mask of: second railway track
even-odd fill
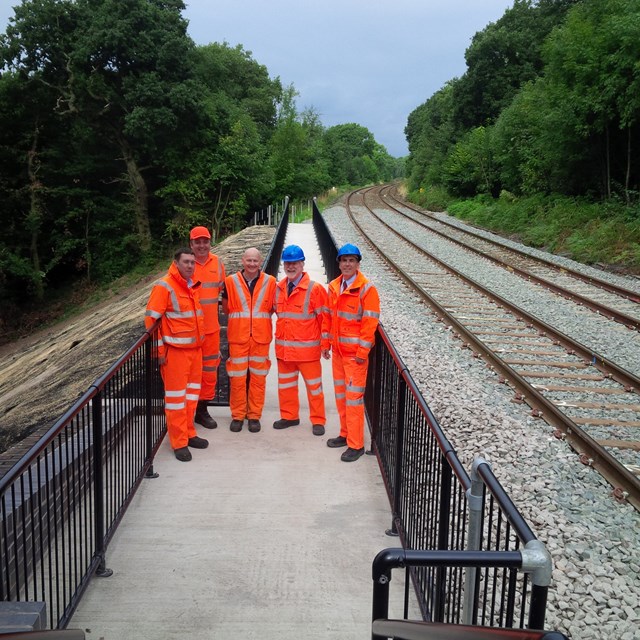
[[[371,245],[404,280],[417,291],[443,321],[452,327],[466,345],[488,361],[490,365],[515,391],[515,400],[528,403],[534,415],[542,418],[555,427],[557,436],[566,439],[579,454],[581,461],[597,469],[614,487],[614,496],[621,501],[626,500],[640,510],[640,379],[625,369],[479,284],[428,252],[422,245],[419,232],[411,232],[411,241],[387,223],[390,215],[399,215],[397,207],[387,207],[378,187],[353,193],[348,199],[347,210],[353,222]],[[625,330],[636,339],[637,332]]]

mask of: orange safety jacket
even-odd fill
[[[228,324],[227,334],[229,343],[247,343],[251,336],[255,342],[262,344],[269,344],[272,339],[273,330],[271,318],[273,310],[276,281],[274,277],[263,272],[258,277],[252,296],[241,271],[231,276],[227,276],[225,280],[225,289],[227,298]]]
[[[330,320],[327,293],[322,285],[310,280],[308,273],[303,273],[302,278],[289,297],[287,293],[288,278],[283,278],[277,285],[275,297],[275,308],[277,316],[275,335],[275,351],[277,359],[294,362],[306,362],[320,359],[322,342],[324,339],[326,349],[329,345],[329,332]]]
[[[169,345],[177,348],[188,348],[201,347],[204,340],[204,318],[198,295],[200,284],[198,281],[190,288],[187,282],[180,274],[175,264],[172,263],[166,276],[156,282],[151,292],[145,315],[145,326],[148,330],[153,326],[156,320],[161,319],[158,342],[154,345],[157,349],[157,355],[161,358],[165,356],[165,346]]]
[[[223,263],[216,255],[210,253],[205,263],[201,264],[196,261],[194,276],[194,280],[200,281],[201,285],[200,294],[200,301],[204,314],[204,326],[205,334],[217,333],[220,329],[218,311],[218,303],[226,275]]]
[[[345,357],[357,357],[363,359],[367,358],[370,350],[373,346],[380,313],[380,305],[378,292],[371,283],[359,270],[352,285],[341,293],[342,275],[330,282],[328,289],[329,307],[331,314],[331,322],[330,337],[332,348]]]

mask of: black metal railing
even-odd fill
[[[162,383],[157,363],[151,356],[152,337],[146,332],[40,439],[0,480],[0,547],[2,558],[0,565],[0,601],[46,601],[49,626],[53,628],[66,626],[92,573],[109,575],[105,563],[105,549],[144,475],[153,475],[152,460],[165,432]]]
[[[398,566],[406,566],[413,582],[417,605],[424,621],[499,627],[543,628],[551,569],[550,556],[536,538],[484,460],[476,460],[471,479],[421,394],[383,327],[379,325],[374,348],[371,353],[365,400],[366,413],[372,437],[372,449],[377,456],[392,508],[390,535],[399,535],[403,548],[382,553],[400,559]],[[333,266],[337,277],[336,244],[314,202],[313,223],[327,271]],[[373,619],[386,618],[388,590],[375,583]],[[409,592],[406,588],[403,611],[409,611]],[[387,584],[391,573],[382,573],[381,584]],[[454,560],[452,554],[464,554],[466,561]]]

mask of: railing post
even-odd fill
[[[105,507],[103,450],[104,446],[102,412],[102,392],[98,390],[92,401],[93,460],[94,494],[94,508],[95,520],[94,524],[95,536],[95,554],[99,560],[95,575],[106,577],[111,575],[112,571],[106,568],[105,551]]]
[[[470,551],[476,551],[480,549],[482,530],[482,513],[484,485],[477,471],[478,464],[487,462],[482,458],[474,458],[471,474],[471,485],[467,492],[467,503],[469,511],[469,523],[466,548]],[[467,567],[465,571],[465,579],[462,624],[472,625],[475,617],[476,585],[477,567]]]
[[[529,628],[536,629],[544,629],[548,589],[552,574],[552,559],[544,544],[538,540],[530,540],[522,551],[523,561],[523,570],[531,573],[532,588],[528,624]]]
[[[145,462],[152,458],[153,440],[153,376],[154,372],[152,355],[153,345],[157,328],[145,344]],[[158,473],[154,472],[152,461],[146,472],[145,477],[150,478],[155,478],[160,477]]]
[[[400,371],[399,375],[397,395],[396,438],[396,453],[395,457],[396,463],[394,476],[393,499],[392,524],[392,528],[385,533],[390,536],[395,536],[399,535],[398,529],[396,524],[401,515],[402,483],[402,475],[404,447],[405,415],[406,382]]]
[[[441,474],[440,484],[438,537],[437,550],[448,550],[449,523],[451,508],[451,501],[452,473],[451,468],[445,456],[441,455]],[[436,575],[433,614],[432,621],[437,622],[444,622],[444,614],[446,598],[446,567],[441,565],[436,568]]]

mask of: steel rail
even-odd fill
[[[490,363],[493,369],[499,371],[520,394],[522,400],[528,404],[536,417],[540,417],[560,431],[563,437],[580,456],[580,460],[597,470],[614,488],[613,495],[619,501],[627,501],[640,511],[640,480],[549,400],[490,349],[471,331],[454,317],[391,258],[382,251],[358,222],[351,209],[351,197],[356,194],[363,194],[363,206],[380,222],[397,236],[427,256],[446,270],[546,334],[552,336],[565,346],[584,356],[597,357],[594,366],[607,375],[611,375],[619,383],[640,391],[640,379],[602,356],[595,355],[593,351],[538,319],[472,280],[402,236],[383,221],[365,203],[362,189],[349,194],[346,201],[346,209],[351,221],[374,251],[413,289],[434,309],[435,313],[456,330],[476,353]]]
[[[385,205],[405,218],[435,234],[463,248],[483,257],[528,280],[533,281],[564,297],[579,303],[605,317],[625,325],[631,329],[640,330],[640,318],[633,317],[583,295],[573,291],[494,256],[489,255],[459,239],[451,237],[421,221],[415,219],[391,205]],[[516,249],[511,248],[467,230],[461,229],[447,222],[434,218],[434,222],[456,230],[457,232],[470,235],[490,244],[526,257],[531,260],[542,263],[558,272],[562,271],[572,276],[578,273],[569,269],[561,268],[549,261],[539,259]],[[625,299],[635,302],[640,302],[640,298],[632,298],[624,294]],[[601,286],[589,278],[588,283],[594,286]],[[609,290],[611,294],[623,295],[618,292]],[[406,206],[418,213],[422,213],[412,207]],[[620,289],[628,294],[633,293],[624,289]],[[585,280],[584,274],[582,274],[581,282]]]
[[[497,240],[486,237],[471,230],[462,230],[458,227],[446,221],[436,218],[429,212],[403,200],[401,200],[392,193],[392,189],[394,185],[385,185],[380,191],[382,192],[386,187],[389,196],[399,204],[420,214],[427,217],[431,217],[439,223],[464,232],[485,241],[498,247],[512,251],[527,258],[541,263],[555,270],[562,271],[578,279],[624,298],[632,302],[640,303],[640,294],[632,290],[619,286],[597,277],[588,275],[568,267],[560,267],[552,261],[540,256],[535,256],[516,248],[507,245]]]

